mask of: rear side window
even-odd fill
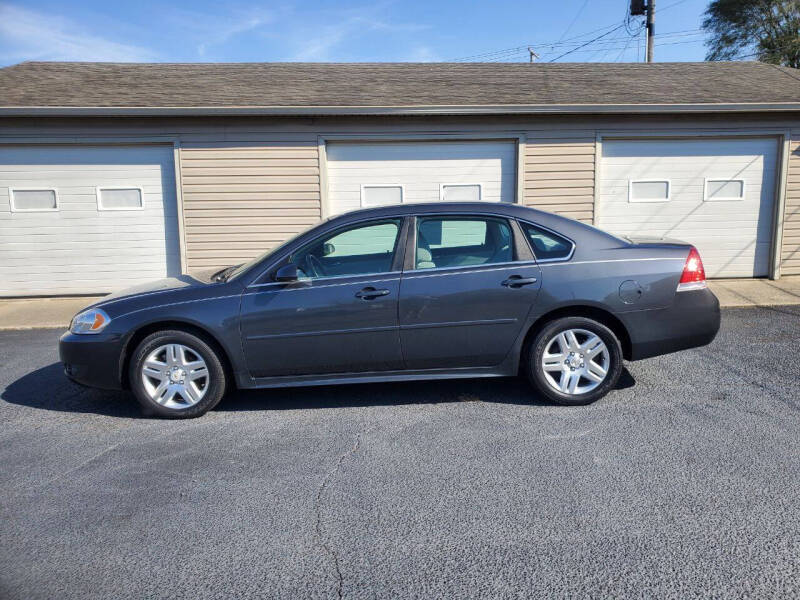
[[[528,223],[521,222],[520,224],[529,242],[537,260],[550,260],[565,259],[569,257],[572,251],[573,245],[569,240],[549,231]]]
[[[462,267],[509,262],[513,260],[513,252],[510,227],[504,219],[485,217],[454,217],[423,217],[418,219],[416,255],[415,269]]]

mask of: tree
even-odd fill
[[[755,58],[762,62],[800,68],[800,0],[712,0],[704,16],[702,27],[711,37],[707,42],[708,50],[706,60],[731,60]]]

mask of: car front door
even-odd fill
[[[284,282],[274,280],[278,269],[244,291],[241,307],[241,333],[248,370],[253,378],[289,375],[309,375],[391,370],[402,368],[397,315],[400,277],[402,218],[377,220],[350,226],[322,235],[292,254],[279,266],[293,265],[297,268],[298,280]]]
[[[501,363],[511,349],[536,299],[541,283],[540,270],[531,256],[519,256],[519,241],[508,219],[478,215],[418,216],[415,220],[412,248],[413,255],[401,279],[399,313],[401,342],[407,368],[413,370],[438,368],[489,367]]]

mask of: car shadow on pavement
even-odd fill
[[[345,407],[475,402],[540,406],[553,406],[550,402],[537,394],[523,377],[494,378],[358,384],[252,390],[237,390],[225,397],[215,410],[224,412],[268,410],[288,410]],[[24,375],[7,386],[0,398],[9,403],[58,412],[87,413],[126,418],[140,416],[139,406],[129,393],[85,388],[67,380],[59,363],[54,363]],[[623,369],[617,389],[632,387],[636,383],[627,369]]]
[[[479,402],[541,406],[553,406],[552,402],[542,397],[535,391],[524,377],[504,377],[500,378],[483,378],[338,385],[256,390],[239,390],[229,395],[216,407],[215,411],[286,410],[320,408],[467,402]],[[627,369],[624,368],[615,390],[635,386],[635,381]]]
[[[127,393],[86,388],[69,381],[64,374],[62,363],[54,363],[28,373],[9,384],[0,396],[2,400],[14,404],[46,410],[77,413],[90,413],[118,417],[135,417],[141,415],[138,405]]]

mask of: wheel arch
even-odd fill
[[[632,344],[630,334],[621,320],[608,310],[596,306],[579,304],[558,307],[538,317],[528,329],[524,338],[522,348],[523,354],[528,347],[530,339],[549,323],[557,319],[565,317],[583,317],[592,319],[601,323],[610,329],[620,341],[624,358],[630,361],[632,354]],[[520,370],[524,367],[526,356],[520,362]]]
[[[120,381],[123,389],[130,389],[129,372],[130,361],[135,350],[142,340],[148,336],[159,331],[170,330],[179,330],[199,337],[216,351],[224,368],[228,386],[236,387],[236,382],[230,357],[221,342],[208,330],[196,324],[178,320],[163,320],[144,324],[134,331],[125,343],[120,356]]]

